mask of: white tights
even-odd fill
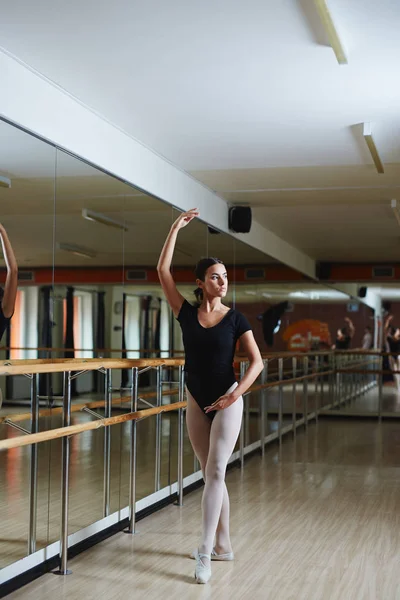
[[[188,391],[187,390],[188,402],[186,420],[189,437],[194,451],[200,463],[205,483],[202,499],[202,540],[198,550],[202,553],[210,555],[214,544],[214,537],[216,537],[216,547],[225,552],[231,551],[231,546],[229,528],[229,498],[225,482],[225,474],[228,461],[234,449],[240,430],[243,411],[243,401],[242,396],[226,409],[217,411],[212,422],[202,411]],[[231,392],[237,385],[236,382],[227,392]]]

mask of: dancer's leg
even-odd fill
[[[211,425],[209,450],[206,468],[206,478],[202,501],[203,523],[203,536],[199,551],[205,554],[210,554],[212,549],[224,498],[224,481],[227,464],[233,450],[240,431],[243,408],[243,398],[239,399],[226,409],[218,411]]]
[[[193,449],[199,461],[203,474],[204,481],[207,461],[209,451],[210,431],[212,422],[204,413],[191,395],[187,389],[187,402],[186,421],[189,438]],[[228,492],[224,481],[223,499],[221,511],[216,533],[216,540],[215,549],[218,554],[230,553],[232,550],[229,529],[229,517],[230,513],[229,498]]]

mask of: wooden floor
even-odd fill
[[[264,461],[257,455],[247,461],[243,473],[238,469],[231,470],[227,477],[232,507],[232,534],[236,559],[233,563],[213,563],[213,578],[206,587],[195,584],[193,578],[194,563],[187,556],[199,540],[201,490],[186,496],[184,508],[171,506],[140,522],[138,535],[119,534],[70,561],[73,575],[63,578],[49,574],[9,596],[11,600],[22,599],[152,599],[182,598],[297,600],[400,600],[399,558],[400,554],[400,432],[398,422],[321,419],[318,425],[310,425],[308,437],[299,430],[296,441],[286,438],[280,455],[277,445],[268,446]]]

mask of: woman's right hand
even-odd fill
[[[172,229],[179,230],[183,228],[189,224],[193,219],[199,217],[200,213],[197,208],[194,208],[186,212],[182,213],[181,213],[172,226]]]

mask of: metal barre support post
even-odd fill
[[[30,455],[30,479],[29,502],[29,522],[28,545],[28,554],[33,554],[36,550],[36,535],[37,513],[37,487],[38,465],[38,451],[39,449],[37,444],[32,444]],[[31,380],[31,433],[37,433],[39,430],[39,374],[33,374]]]
[[[282,447],[282,438],[283,416],[283,358],[278,358],[278,376],[279,380],[278,397],[278,426],[279,446]]]
[[[244,396],[243,401],[244,402],[243,409],[242,420],[241,424],[239,444],[240,444],[240,465],[242,470],[244,467],[244,451],[245,419],[245,404],[248,400]],[[246,371],[246,367],[245,362],[240,362],[240,380],[244,377]]]
[[[130,475],[129,498],[129,522],[128,533],[133,534],[136,532],[136,478],[137,456],[137,421],[133,420],[131,424],[130,465]],[[131,412],[137,412],[138,408],[138,368],[133,366],[132,371],[131,404],[130,408]]]
[[[184,443],[184,412],[181,407],[178,411],[178,458],[177,481],[177,505],[182,507],[183,503],[183,465]],[[179,402],[182,402],[184,399],[184,370],[183,366],[179,366]]]
[[[264,387],[260,394],[260,405],[261,403],[260,412],[260,432],[261,454],[263,458],[265,454],[265,436],[266,438],[265,432],[266,428],[265,419],[265,399],[266,391]],[[264,366],[261,376],[261,384],[265,385],[268,375],[268,359],[262,361]]]
[[[162,418],[161,413],[156,415],[156,442],[155,465],[155,492],[159,491],[161,488],[161,456],[162,434]],[[156,367],[156,390],[157,394],[156,401],[156,406],[159,407],[162,405],[162,366],[160,365]]]
[[[68,562],[68,520],[69,486],[70,447],[70,438],[67,436],[62,439],[62,472],[61,495],[61,522],[60,545],[60,568],[56,573],[60,575],[67,575],[72,572],[67,568]],[[71,372],[64,372],[63,387],[64,391],[63,410],[63,427],[68,427],[71,423]]]
[[[111,473],[111,428],[107,427],[104,430],[104,471],[103,494],[104,494],[103,501],[103,517],[107,517],[110,513],[110,495]],[[112,375],[110,369],[106,369],[104,379],[105,399],[104,404],[105,418],[111,417],[112,409],[111,379]]]

